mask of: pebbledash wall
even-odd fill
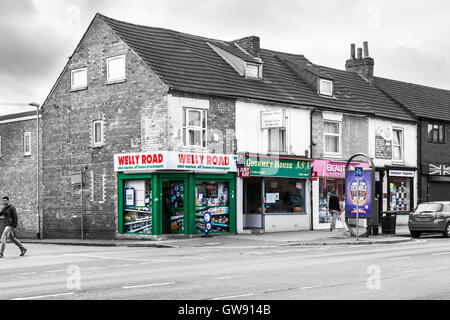
[[[0,197],[7,196],[10,198],[10,203],[16,207],[19,219],[19,223],[16,231],[18,238],[37,238],[39,230],[38,226],[37,199],[37,175],[36,112],[27,112],[0,117],[0,168],[1,172]],[[24,150],[24,133],[29,131],[31,139],[31,155],[25,155]],[[2,231],[4,226],[3,216],[0,220],[0,231]]]
[[[86,170],[83,196],[84,238],[109,239],[118,237],[118,176],[114,171],[114,154],[156,151],[178,151],[224,153],[233,153],[235,137],[234,100],[208,97],[171,91],[137,54],[128,46],[99,18],[95,18],[68,63],[43,106],[43,177],[42,208],[44,220],[44,238],[81,238],[81,189],[79,185],[71,185],[71,174]],[[208,148],[202,150],[185,148],[182,142],[182,112],[184,107],[197,107],[201,104],[208,112]],[[122,55],[126,57],[126,82],[106,84],[106,58]],[[71,71],[84,67],[88,69],[88,86],[85,90],[71,91]],[[104,131],[104,146],[94,148],[92,138],[92,126],[94,120],[102,120]]]

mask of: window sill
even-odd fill
[[[112,85],[126,82],[126,78],[122,78],[124,79],[107,80],[105,84],[106,85]]]
[[[343,156],[338,154],[324,154],[325,159],[326,158],[339,159],[343,159]]]
[[[333,95],[329,95],[318,93],[320,97],[331,99],[335,100],[339,100],[338,99],[337,97]]]
[[[98,144],[100,145],[96,145],[92,146],[92,149],[100,149],[104,147],[106,145],[104,144]]]
[[[88,89],[88,86],[84,86],[84,87],[71,88],[70,92],[74,92],[83,91]]]

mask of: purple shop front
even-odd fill
[[[356,177],[354,171],[346,172],[346,217],[356,218],[357,208],[357,200],[358,180],[359,182],[359,218],[372,218],[372,213],[371,211],[372,207],[372,171],[364,171],[362,177]]]

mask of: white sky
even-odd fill
[[[110,0],[0,0],[0,115],[10,113],[33,110],[33,108],[5,106],[5,103],[24,104],[34,101],[42,104],[96,12],[124,21],[156,27],[160,27],[221,40],[233,40],[251,35],[260,36],[262,48],[285,52],[302,54],[315,63],[344,70],[345,62],[349,57],[351,42],[361,46],[363,41],[368,41],[370,54],[375,60],[375,75],[410,82],[442,88],[450,90],[450,0],[326,0],[318,1],[296,0]]]

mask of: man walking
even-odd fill
[[[20,256],[24,256],[27,251],[25,247],[16,239],[14,233],[14,229],[17,228],[18,218],[15,207],[9,204],[9,197],[4,196],[3,199],[3,203],[4,209],[0,212],[0,216],[4,216],[5,226],[3,234],[1,238],[0,258],[3,258],[3,256],[6,244],[8,238],[20,248],[21,252]]]
[[[330,231],[334,231],[336,227],[336,223],[337,217],[340,211],[340,205],[339,200],[336,194],[336,191],[333,190],[330,195],[328,204],[329,206],[329,212],[331,215],[331,220]]]

